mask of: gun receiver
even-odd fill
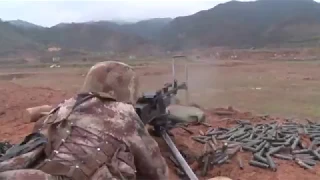
[[[136,106],[136,111],[140,117],[144,124],[148,124],[156,118],[160,116],[164,116],[166,113],[166,108],[170,105],[172,100],[177,93],[179,89],[187,89],[187,87],[185,83],[178,85],[176,80],[173,84],[165,84],[165,86],[161,89],[153,93],[146,93],[142,95],[143,96],[138,99]]]
[[[166,111],[167,108],[171,103],[173,99],[177,94],[179,90],[183,90],[181,89],[187,90],[186,82],[179,85],[175,79],[173,84],[165,84],[163,88],[153,93],[147,93],[138,99],[136,106],[135,106],[137,114],[138,114],[145,125],[148,124],[153,126],[156,134],[160,135],[164,140],[167,144],[178,163],[190,180],[198,180],[198,179],[181,154],[171,139],[167,132],[168,129],[172,127],[179,122],[172,118],[170,116]]]

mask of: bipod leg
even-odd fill
[[[189,178],[191,180],[198,180],[198,178],[197,177],[188,164],[175,145],[168,134],[167,134],[166,130],[162,129],[161,130],[161,135],[164,140],[167,144],[173,155],[185,173]]]

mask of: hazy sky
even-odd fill
[[[104,20],[137,20],[161,17],[174,17],[188,15],[198,12],[198,11],[211,8],[220,3],[227,2],[227,0],[213,0],[209,1],[197,0],[143,0],[95,1],[77,1],[73,0],[65,1],[61,1],[57,0],[53,1],[40,1],[6,0],[0,0],[0,18],[4,20],[11,20],[20,19],[44,26],[52,26],[62,22],[76,22]]]
[[[224,3],[230,0],[149,0],[121,0],[89,1],[65,0],[66,1],[57,0],[0,0],[0,18],[4,20],[11,20],[20,19],[44,26],[52,26],[62,22],[78,22],[104,20],[138,20],[161,17],[173,17],[189,15],[193,14],[201,10],[209,9],[220,3]],[[240,0],[243,1],[253,1],[251,0]]]

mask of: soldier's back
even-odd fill
[[[46,148],[47,158],[37,168],[49,174],[60,176],[68,176],[72,178],[91,179],[96,179],[102,175],[109,178],[116,177],[120,178],[122,176],[131,179],[135,179],[135,168],[132,154],[129,147],[125,139],[136,131],[136,125],[132,116],[135,116],[134,108],[129,104],[107,100],[102,100],[95,97],[82,103],[72,110],[76,102],[74,98],[68,100],[63,103],[58,110],[45,120],[43,129],[40,131],[47,135],[49,140],[49,144]]]

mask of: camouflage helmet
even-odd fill
[[[135,104],[137,100],[137,94],[139,81],[137,76],[132,67],[126,64],[121,62],[111,61],[104,61],[106,62],[101,62],[94,65],[88,72],[81,90],[82,93],[89,92],[99,93],[101,96],[106,97],[112,98],[119,102],[123,102],[128,103]]]

